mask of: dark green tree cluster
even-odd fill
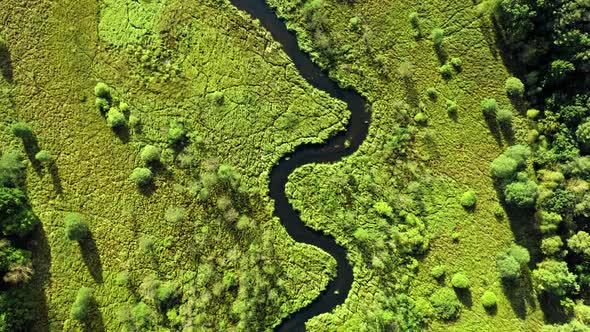
[[[9,331],[28,330],[28,324],[33,320],[30,290],[26,284],[31,278],[33,273],[31,257],[31,253],[24,245],[39,221],[33,213],[29,205],[27,197],[22,187],[24,176],[25,165],[21,154],[15,151],[2,153],[0,157],[0,275],[2,287],[0,287],[0,331]],[[21,128],[15,131],[23,138],[30,137],[31,133],[26,126],[16,126]]]
[[[529,253],[527,249],[521,246],[513,245],[507,252],[499,254],[497,257],[496,266],[499,273],[502,279],[506,281],[514,281],[521,276],[522,272],[530,261],[530,257]]]
[[[493,176],[499,183],[503,189],[504,197],[506,203],[515,208],[534,208],[538,195],[539,188],[535,180],[531,179],[526,171],[527,161],[531,155],[529,147],[522,145],[515,145],[510,147],[501,155],[494,160],[491,165],[491,172]]]

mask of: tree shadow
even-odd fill
[[[83,260],[88,269],[89,272],[93,278],[96,283],[103,283],[103,279],[102,272],[103,272],[102,265],[97,249],[96,244],[91,233],[88,238],[84,239],[79,242]]]
[[[419,105],[419,99],[420,101],[418,90],[417,90],[415,82],[411,79],[405,79],[403,80],[406,94],[406,99],[410,105],[414,107],[418,107]]]
[[[33,326],[40,332],[50,332],[50,326],[48,314],[48,309],[45,292],[45,288],[49,282],[51,276],[50,272],[51,260],[51,249],[48,242],[46,234],[42,226],[38,226],[33,234],[32,247],[35,253],[32,257],[32,261],[34,272],[33,277],[29,284],[31,291],[31,301],[35,307],[34,311]]]
[[[497,305],[493,305],[492,307],[484,307],[484,309],[486,312],[488,314],[492,316],[496,316],[498,311],[498,309]]]
[[[472,292],[468,289],[464,289],[454,288],[455,293],[460,302],[467,308],[471,308],[473,305]]]
[[[128,127],[126,126],[119,126],[121,127],[112,128],[112,129],[115,134],[120,140],[121,142],[125,144],[129,142],[130,138],[130,132]]]
[[[30,137],[22,138],[24,149],[28,159],[31,163],[37,175],[41,175],[42,171],[42,164],[36,159],[36,155],[40,150],[40,149],[36,135],[33,133]]]
[[[48,170],[51,177],[53,186],[55,191],[57,194],[61,194],[63,192],[63,188],[61,183],[61,179],[59,174],[59,170],[54,162],[51,162],[49,166],[48,165]]]
[[[147,197],[151,197],[156,190],[156,187],[152,180],[149,184],[142,185],[138,185],[136,186],[139,192],[143,195]]]
[[[442,65],[446,64],[446,63],[448,59],[448,54],[443,45],[439,45],[441,46],[435,46],[435,52],[439,61],[440,64]]]
[[[0,45],[0,70],[4,79],[10,83],[14,82],[13,81],[13,70],[12,61],[10,53],[8,49],[5,45]]]
[[[501,125],[500,128],[504,137],[506,141],[509,145],[513,145],[515,142],[515,134],[513,128],[511,124],[507,124],[505,125]]]
[[[484,117],[487,125],[498,146],[502,147],[502,135],[494,114],[484,114]]]
[[[520,320],[525,320],[527,316],[527,311],[525,297],[521,293],[521,289],[519,284],[519,280],[512,281],[510,280],[502,280],[502,288],[504,293],[510,304],[513,311]]]
[[[93,298],[90,304],[89,314],[87,320],[83,325],[83,332],[92,332],[105,331],[105,328],[103,319],[102,314],[99,309],[99,306],[95,298]]]
[[[562,324],[567,323],[570,319],[564,311],[559,299],[546,293],[541,293],[538,297],[541,307],[542,312],[543,310],[544,318],[546,324]]]

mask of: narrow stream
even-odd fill
[[[307,54],[300,50],[294,33],[288,31],[285,24],[263,0],[229,0],[232,4],[260,21],[261,25],[269,31],[275,40],[279,42],[300,73],[313,87],[325,91],[333,97],[346,102],[352,115],[346,130],[337,134],[322,144],[306,144],[298,146],[294,152],[282,157],[270,172],[270,197],[275,201],[275,213],[289,234],[295,241],[309,244],[318,247],[333,256],[337,262],[337,275],[328,285],[326,290],[319,295],[312,303],[287,317],[276,330],[278,331],[304,331],[306,321],[315,316],[332,310],[338,305],[343,303],[347,297],[353,281],[352,267],[346,257],[347,253],[345,248],[337,244],[333,237],[307,227],[289,202],[285,192],[285,188],[289,175],[297,168],[308,163],[328,163],[338,161],[356,151],[367,135],[370,119],[366,101],[356,90],[340,88],[317,64],[313,63]],[[349,147],[345,148],[345,141],[349,141]]]

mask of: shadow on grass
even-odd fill
[[[113,131],[121,141],[121,142],[125,144],[129,142],[130,138],[130,132],[128,127],[126,126],[120,126],[122,127],[117,127],[112,129]]]
[[[498,146],[502,146],[502,136],[499,125],[498,124],[496,119],[495,114],[484,114],[484,117],[487,125]]]
[[[0,70],[4,79],[10,83],[14,82],[13,81],[13,69],[11,56],[9,51],[7,47],[3,45],[0,44]]]
[[[547,324],[562,324],[566,323],[571,319],[564,312],[559,299],[545,293],[541,293],[538,297],[544,316],[544,319]]]
[[[83,332],[99,332],[106,331],[105,328],[103,318],[99,308],[98,304],[94,298],[93,298],[90,304],[89,315],[86,322],[83,325]]]
[[[50,162],[52,163],[48,166],[48,170],[51,177],[53,186],[55,191],[57,194],[61,194],[63,192],[63,188],[61,183],[61,179],[59,174],[59,170],[54,162]]]
[[[43,227],[39,225],[33,234],[32,246],[34,254],[32,258],[32,262],[34,271],[33,277],[29,284],[31,289],[31,301],[34,307],[33,327],[35,325],[35,331],[44,332],[50,332],[47,301],[46,302],[45,289],[51,277],[50,271],[51,261],[51,250]]]
[[[465,307],[470,308],[473,306],[473,302],[472,295],[471,291],[469,289],[465,289],[453,288],[457,297],[459,300]]]
[[[435,52],[440,63],[442,65],[446,64],[446,63],[448,59],[448,54],[442,45],[439,46],[435,46]]]
[[[83,260],[95,282],[98,283],[102,283],[103,279],[102,272],[103,272],[102,265],[97,249],[95,242],[91,234],[90,237],[79,242]]]
[[[532,285],[529,272],[522,275],[518,280],[503,280],[502,285],[503,291],[509,301],[510,304],[513,311],[520,320],[525,320],[527,316],[527,307],[536,308],[534,295],[535,295]]]
[[[513,145],[515,142],[515,136],[514,131],[511,124],[507,124],[505,125],[501,125],[500,128],[504,137],[506,141],[509,145]]]
[[[491,307],[484,307],[484,309],[488,315],[495,316],[497,315],[498,309],[497,305],[495,305]]]

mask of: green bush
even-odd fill
[[[224,93],[219,91],[218,91],[211,93],[211,97],[214,103],[219,106],[223,105],[224,101]]]
[[[438,48],[441,47],[445,37],[444,30],[440,28],[436,28],[432,30],[431,36],[434,46]]]
[[[453,320],[458,318],[461,310],[461,305],[455,293],[452,289],[444,287],[439,289],[432,294],[430,298],[435,315],[440,319],[447,320]]]
[[[135,168],[129,178],[139,186],[144,186],[149,184],[152,180],[153,175],[152,171],[148,168],[141,167],[139,168]]]
[[[540,113],[540,111],[536,109],[528,109],[526,115],[530,120],[536,120]]]
[[[495,293],[491,291],[487,290],[486,290],[481,297],[481,302],[483,306],[487,309],[494,308],[497,304],[497,297]]]
[[[41,150],[35,154],[35,159],[41,163],[45,164],[49,163],[52,159],[51,155],[50,154],[47,150]]]
[[[590,234],[584,231],[579,231],[567,240],[568,245],[574,253],[587,257],[590,257]]]
[[[111,91],[110,87],[106,84],[102,82],[98,82],[94,88],[95,96],[100,98],[109,99],[111,96]]]
[[[509,97],[514,98],[519,98],[523,97],[525,88],[523,83],[522,83],[520,79],[513,77],[511,77],[506,80],[505,87],[506,92]]]
[[[0,187],[14,187],[22,181],[23,177],[23,171],[27,168],[23,161],[23,155],[18,151],[11,151],[1,154],[0,159]]]
[[[232,166],[225,164],[223,164],[219,166],[217,173],[217,178],[221,181],[225,183],[234,183],[238,181],[241,177],[241,176]]]
[[[458,106],[456,102],[449,100],[448,100],[446,104],[447,110],[448,115],[452,117],[457,115],[458,111]]]
[[[27,198],[24,192],[19,188],[0,187],[0,233],[6,236],[14,236],[23,237],[29,234],[39,222],[38,218],[36,218],[29,206]]]
[[[550,237],[546,238],[543,239],[541,245],[541,250],[545,256],[551,257],[554,256],[559,256],[562,250],[562,248],[564,244],[560,236],[555,235]]]
[[[438,97],[438,91],[434,88],[430,87],[432,88],[428,88],[426,91],[427,96],[432,100],[436,100]]]
[[[503,108],[498,111],[496,115],[496,118],[498,122],[502,127],[506,128],[510,128],[512,124],[512,121],[513,115],[511,110]]]
[[[445,266],[441,264],[442,265],[437,265],[432,268],[430,272],[431,276],[436,279],[438,279],[445,275],[446,271],[446,267]]]
[[[411,12],[408,17],[411,24],[414,28],[418,28],[419,26],[419,16],[417,12]]]
[[[418,112],[414,117],[414,121],[419,124],[422,125],[426,125],[428,121],[428,119],[427,115],[422,112]]]
[[[361,22],[359,18],[355,16],[355,17],[350,18],[349,22],[349,26],[351,30],[356,31],[360,28],[360,24]]]
[[[530,158],[531,154],[531,150],[527,145],[514,145],[509,147],[503,154],[517,162],[517,167],[522,168],[526,166],[526,161]]]
[[[581,146],[583,148],[586,150],[590,150],[590,121],[587,120],[587,121],[580,125],[578,127],[575,133],[576,133],[576,137],[578,142]]]
[[[186,138],[186,131],[184,127],[181,123],[174,121],[172,121],[169,126],[168,133],[168,141],[172,144],[179,144],[183,142]]]
[[[186,219],[186,211],[184,208],[178,207],[171,207],[166,210],[165,215],[165,219],[170,223],[177,223],[181,222]]]
[[[140,159],[145,163],[159,162],[160,161],[161,153],[160,149],[158,147],[151,145],[147,145],[142,148],[142,149],[140,153]]]
[[[450,62],[451,62],[451,64],[455,69],[457,72],[461,71],[462,67],[462,60],[459,58],[452,58]]]
[[[373,207],[379,215],[388,217],[392,218],[393,216],[393,209],[387,202],[383,201],[377,201],[373,206]]]
[[[129,117],[128,123],[131,128],[137,128],[139,125],[141,121],[139,117],[138,116],[134,114],[130,114]]]
[[[482,110],[485,116],[493,116],[496,114],[497,108],[497,103],[496,99],[492,98],[486,98],[488,99],[484,99],[481,103]]]
[[[78,292],[76,299],[71,308],[70,315],[71,318],[78,321],[85,321],[89,318],[93,299],[92,289],[85,287],[81,287]]]
[[[74,241],[79,241],[88,237],[90,233],[87,225],[83,219],[82,216],[76,213],[67,213],[64,219],[65,229],[65,234],[67,239]]]
[[[31,127],[27,123],[21,122],[17,122],[12,125],[11,128],[13,135],[24,140],[29,139],[33,137],[33,132]]]
[[[113,108],[108,111],[107,116],[107,123],[109,127],[114,128],[118,128],[126,126],[126,121],[125,117],[118,109],[114,108]]]
[[[95,107],[99,110],[103,112],[108,111],[110,108],[110,101],[104,98],[98,97],[95,100]]]
[[[451,65],[447,64],[443,64],[439,69],[439,72],[444,79],[448,79],[452,78],[452,69]]]
[[[475,207],[476,203],[476,194],[473,190],[469,190],[462,195],[460,203],[466,209],[472,209]]]
[[[514,244],[513,244],[507,253],[511,256],[518,262],[521,267],[529,263],[530,261],[530,256],[529,251],[525,248],[521,246]]]
[[[465,274],[461,273],[455,273],[451,279],[451,283],[454,288],[463,289],[468,289],[470,286],[470,281],[468,277]]]
[[[409,62],[402,62],[398,68],[398,73],[401,79],[406,81],[411,79],[413,77],[415,69],[413,64]]]

